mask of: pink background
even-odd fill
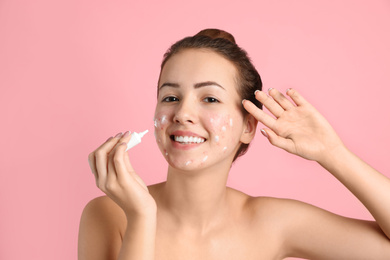
[[[76,259],[78,226],[82,209],[89,200],[103,194],[96,187],[87,162],[87,155],[110,136],[125,130],[140,131],[146,129],[153,131],[153,117],[159,68],[163,53],[175,41],[209,27],[222,28],[234,34],[238,43],[248,51],[261,75],[266,89],[273,87],[284,91],[288,87],[295,87],[328,118],[349,148],[381,172],[389,176],[390,90],[390,1],[335,1],[286,0],[282,1],[163,1],[60,1],[39,0],[35,1],[0,0],[0,104],[1,108],[0,259]],[[258,134],[246,156],[238,160],[231,172],[228,184],[251,195],[285,197],[301,200],[349,217],[372,219],[366,209],[332,176],[314,162],[306,161],[271,146],[263,136]],[[142,144],[130,152],[134,167],[148,185],[165,180],[166,163],[159,152],[152,133],[143,138]]]

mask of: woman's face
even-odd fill
[[[155,112],[155,137],[161,152],[172,167],[187,170],[198,169],[224,162],[231,163],[240,143],[245,124],[243,115],[241,111],[241,100],[238,94],[235,81],[236,69],[232,63],[213,51],[201,49],[188,49],[175,54],[165,63],[160,76],[158,100]]]

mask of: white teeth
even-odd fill
[[[200,137],[186,136],[174,136],[174,140],[177,142],[184,143],[202,143],[206,140],[205,139]]]

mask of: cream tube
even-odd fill
[[[145,132],[138,133],[134,132],[131,134],[131,138],[129,142],[128,141],[126,150],[127,151],[138,144],[141,143],[141,138],[149,131],[147,130],[143,131]]]

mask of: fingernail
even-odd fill
[[[256,90],[254,93],[254,95],[257,95],[255,94],[261,90]]]
[[[247,99],[243,99],[242,102],[243,105],[244,103],[246,100]]]
[[[122,136],[122,132],[118,133],[116,136],[115,134],[115,138],[118,138]]]
[[[126,131],[122,137],[123,139],[123,137],[127,137],[130,133],[130,131]]]
[[[110,137],[105,141],[107,142],[113,138],[112,136]]]
[[[292,89],[290,88],[289,87],[286,91],[286,95],[288,91]]]
[[[269,88],[268,91],[269,92],[274,88]]]
[[[261,132],[267,139],[269,137],[266,131],[262,129],[261,128]]]

